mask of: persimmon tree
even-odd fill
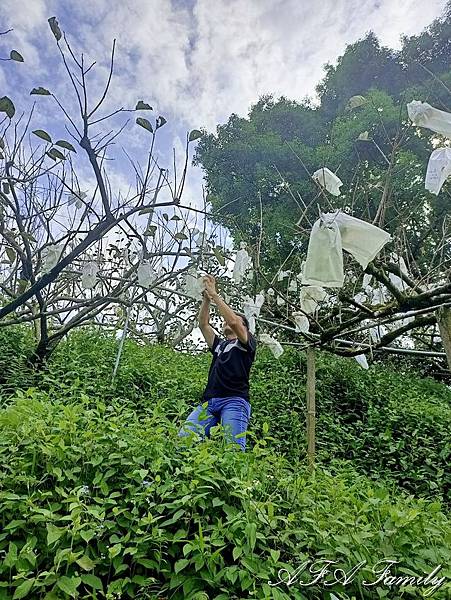
[[[48,23],[72,90],[72,105],[66,93],[63,100],[55,93],[41,86],[31,89],[31,95],[41,102],[52,102],[62,118],[54,123],[57,133],[36,126],[35,105],[27,116],[18,113],[16,99],[5,96],[0,102],[0,288],[2,299],[0,310],[0,327],[29,322],[35,324],[36,346],[32,361],[40,365],[70,329],[92,322],[113,324],[120,306],[130,313],[132,305],[146,311],[147,329],[163,339],[170,304],[173,313],[185,308],[180,301],[174,301],[174,294],[181,277],[199,253],[190,237],[190,225],[205,219],[205,212],[200,210],[195,218],[192,208],[181,203],[188,162],[189,145],[201,135],[195,129],[186,136],[184,166],[177,186],[176,175],[159,164],[155,152],[159,131],[167,121],[161,116],[146,118],[154,112],[147,102],[139,100],[134,108],[111,108],[108,95],[114,71],[115,45],[113,41],[108,75],[103,90],[96,100],[89,92],[89,78],[95,70],[95,63],[87,64],[84,55],[77,57],[53,16]],[[118,121],[129,113],[138,115],[133,126],[146,133],[145,146],[137,161],[124,150],[135,183],[126,191],[116,188],[111,180],[115,173],[110,160],[110,151],[129,123]],[[16,61],[24,58],[15,50],[9,59]]]

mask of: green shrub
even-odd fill
[[[449,387],[432,379],[419,377],[412,369],[376,364],[364,371],[356,361],[317,352],[317,443],[318,461],[328,467],[334,460],[349,460],[357,471],[374,480],[384,480],[388,487],[395,485],[417,496],[440,500],[449,504],[451,476],[449,465],[451,461],[451,391]],[[110,335],[93,329],[75,332],[59,345],[47,368],[32,380],[35,387],[48,393],[49,398],[74,403],[85,393],[108,404],[114,401],[129,405],[143,414],[164,414],[173,421],[187,414],[199,401],[205,385],[211,356],[207,353],[192,355],[156,345],[140,346],[131,341],[126,341],[116,380],[111,382],[118,344]],[[305,425],[305,385],[306,355],[289,348],[278,361],[264,347],[259,347],[251,375],[251,397],[252,411],[250,427],[257,437],[261,437],[263,423],[268,422],[275,435],[270,447],[294,463],[304,463],[306,450]],[[30,385],[30,378],[25,369],[18,370],[9,371],[7,389],[27,389]],[[5,352],[9,357],[15,350],[8,347]]]
[[[384,585],[370,591],[362,586],[362,580],[371,578],[364,570],[348,586],[335,585],[326,592],[324,586],[268,586],[268,580],[278,581],[279,568],[291,570],[308,558],[337,560],[337,566],[347,570],[364,560],[370,567],[382,558],[399,560],[399,573],[423,575],[439,564],[448,565],[439,575],[449,577],[451,526],[438,501],[431,503],[401,494],[395,499],[384,488],[358,474],[349,464],[334,464],[335,475],[320,467],[314,474],[273,452],[273,436],[254,437],[251,451],[244,453],[225,443],[219,427],[207,441],[177,437],[178,425],[162,411],[136,411],[130,402],[112,401],[108,404],[98,397],[81,394],[76,402],[62,402],[41,391],[34,389],[19,393],[0,414],[0,564],[0,598],[144,598],[237,600],[242,598],[281,599],[329,598],[329,591],[343,599],[390,597],[390,589]],[[420,588],[406,588],[402,597],[420,598]],[[446,588],[439,589],[433,598],[445,598]]]
[[[30,352],[33,347],[33,332],[31,328],[26,326],[17,326],[0,328],[0,407],[10,394],[14,394],[17,388],[22,386],[27,387],[33,383],[33,375],[28,368],[26,363]]]

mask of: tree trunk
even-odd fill
[[[436,312],[437,321],[442,341],[447,358],[448,368],[451,372],[451,307],[440,307]]]
[[[28,358],[27,363],[34,371],[39,371],[43,369],[51,355],[64,337],[65,334],[61,335],[54,335],[50,338],[41,339],[32,353]]]

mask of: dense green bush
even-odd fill
[[[400,561],[399,573],[427,574],[437,564],[449,564],[451,535],[445,509],[450,480],[450,388],[435,381],[418,377],[413,370],[374,365],[366,372],[354,361],[317,353],[317,472],[309,475],[305,466],[305,354],[288,349],[277,362],[266,349],[259,348],[251,379],[252,411],[247,453],[233,452],[215,429],[212,440],[197,444],[176,437],[183,419],[202,395],[211,355],[178,353],[168,348],[126,342],[117,377],[111,381],[118,342],[95,329],[74,333],[57,348],[47,368],[37,373],[29,371],[25,361],[32,347],[29,329],[21,328],[2,331],[0,448],[0,599],[37,598],[188,598],[327,598],[325,587],[267,587],[281,568],[293,569],[308,558],[328,557],[348,569],[365,559],[372,566],[380,559],[392,557]],[[360,584],[367,572],[352,583],[331,590],[341,598],[392,597],[388,587],[370,591]],[[419,597],[413,588],[400,594],[404,597]],[[433,598],[447,598],[443,587]]]
[[[449,502],[451,477],[451,391],[449,387],[430,378],[420,378],[411,368],[389,368],[377,363],[365,371],[352,359],[346,359],[317,352],[317,439],[318,461],[333,468],[333,460],[351,460],[356,471],[375,480],[383,479],[390,486],[394,484],[415,495]],[[34,378],[33,385],[38,389],[46,391],[51,399],[76,400],[83,394],[99,397],[107,404],[113,401],[127,403],[143,413],[163,414],[178,423],[200,399],[206,380],[210,358],[209,352],[195,356],[158,346],[139,346],[133,342],[126,342],[116,380],[112,384],[111,379],[117,348],[117,341],[94,329],[74,333],[57,348],[48,369]],[[251,378],[252,413],[250,427],[257,437],[261,436],[263,423],[267,422],[274,437],[270,447],[294,463],[305,463],[305,354],[289,348],[278,361],[266,349],[259,347]],[[30,377],[23,368],[17,372],[10,369],[7,390],[30,387]],[[26,340],[13,346],[23,353]],[[9,346],[6,352],[9,362],[15,350]]]
[[[0,328],[0,406],[2,399],[10,394],[14,394],[16,389],[32,385],[33,379],[32,374],[27,366],[27,359],[33,347],[33,332],[30,327],[22,326]]]
[[[0,413],[0,598],[144,598],[237,600],[242,598],[311,599],[331,598],[330,592],[343,599],[396,597],[387,585],[365,588],[361,581],[376,579],[363,569],[346,587],[339,584],[327,589],[319,584],[304,589],[298,584],[270,587],[267,580],[278,581],[279,568],[291,570],[307,559],[332,559],[347,571],[364,560],[370,568],[381,558],[400,561],[395,574],[424,575],[440,564],[446,566],[439,575],[449,577],[451,527],[439,504],[401,495],[392,498],[382,486],[370,482],[347,465],[335,465],[335,476],[322,467],[314,474],[273,452],[274,439],[266,434],[253,438],[252,449],[244,454],[225,443],[219,427],[208,441],[177,437],[178,426],[163,411],[134,409],[131,400],[105,401],[99,396],[80,393],[76,401],[62,401],[42,391],[31,389],[17,394]],[[419,588],[409,587],[400,592],[404,598],[422,597]],[[433,596],[443,600],[448,592],[443,586]]]

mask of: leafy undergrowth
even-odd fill
[[[317,449],[319,462],[329,467],[332,460],[349,461],[358,472],[376,481],[384,480],[389,487],[395,486],[417,496],[449,503],[451,496],[451,388],[430,378],[422,378],[409,368],[374,365],[368,370],[363,369],[353,360],[317,352],[317,408]],[[24,369],[19,369],[8,351],[8,365],[15,365],[9,389],[26,389],[31,385],[47,391],[50,397],[74,403],[83,394],[94,395],[106,402],[131,402],[135,409],[145,412],[149,408],[164,411],[169,419],[178,420],[199,402],[206,381],[211,354],[205,353],[198,355],[179,353],[161,346],[139,346],[132,342],[126,343],[117,378],[112,386],[111,377],[118,343],[97,331],[77,333],[61,344],[52,358],[48,371],[31,381]],[[262,436],[264,423],[268,423],[273,437],[271,448],[292,462],[305,461],[305,395],[306,356],[292,349],[287,349],[277,361],[268,350],[260,346],[251,375],[251,395],[252,411],[250,427],[257,437]]]
[[[291,572],[306,560],[333,560],[346,571],[365,560],[369,569],[382,559],[398,561],[396,575],[429,574],[438,564],[445,565],[439,575],[450,578],[451,523],[439,504],[402,495],[395,497],[348,466],[335,464],[335,475],[320,467],[313,473],[271,451],[272,436],[252,437],[252,449],[244,454],[225,442],[219,427],[208,441],[177,437],[178,428],[158,404],[137,411],[129,400],[106,403],[98,397],[81,394],[76,402],[62,402],[37,389],[19,392],[0,413],[0,454],[1,458],[0,493],[0,598],[142,598],[238,600],[242,598],[309,599],[337,598],[396,598],[388,585],[363,586],[363,581],[374,582],[378,577],[362,567],[352,581],[327,588],[319,583],[304,588],[297,580],[287,586],[283,568]],[[405,587],[402,598],[420,597],[424,587]],[[432,597],[445,599],[448,592],[443,585]]]
[[[45,370],[36,374],[26,368],[25,359],[32,345],[29,330],[9,330],[0,332],[0,599],[137,598],[184,600],[292,599],[424,598],[426,587],[392,588],[387,584],[364,586],[377,578],[370,570],[380,560],[396,560],[392,574],[418,576],[430,573],[437,565],[444,565],[436,577],[450,577],[451,537],[447,499],[450,482],[450,388],[433,380],[420,378],[412,370],[375,365],[365,372],[353,361],[317,353],[317,468],[313,474],[305,466],[305,355],[288,349],[277,362],[267,350],[259,348],[251,379],[252,412],[246,454],[226,445],[219,427],[206,442],[176,436],[187,413],[201,398],[211,356],[182,354],[160,346],[141,346],[127,341],[116,380],[110,382],[118,343],[97,331],[77,332],[60,345]],[[346,571],[363,564],[345,585],[324,586],[324,580],[306,587],[295,578],[290,586],[285,579],[300,565],[319,559],[334,560]],[[451,592],[442,586],[431,597],[451,599]],[[300,577],[307,583],[315,577],[304,572]]]

